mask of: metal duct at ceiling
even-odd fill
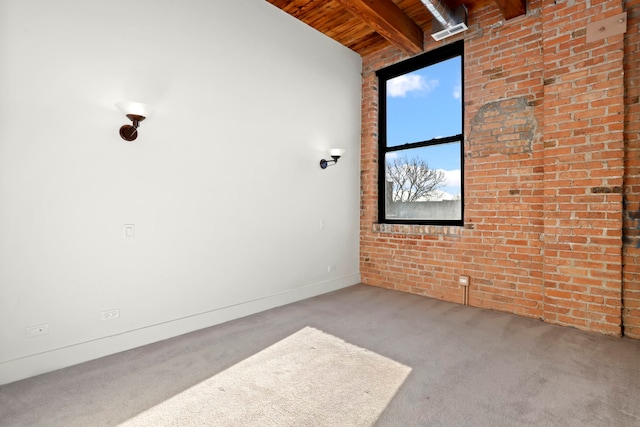
[[[422,2],[427,8],[434,18],[432,26],[433,28],[432,37],[436,40],[441,40],[445,38],[461,32],[467,30],[467,13],[465,5],[460,5],[454,12],[441,0],[421,0]]]

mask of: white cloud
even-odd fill
[[[442,170],[445,176],[445,180],[443,184],[448,187],[454,187],[461,188],[461,172],[460,168],[455,170]]]
[[[462,86],[458,85],[454,87],[453,94],[454,99],[461,99],[462,91],[461,92],[461,87]]]
[[[415,74],[407,74],[388,80],[387,83],[387,94],[392,97],[405,97],[408,92],[423,92],[427,93],[431,91],[439,85],[439,81],[435,79],[429,80],[427,81],[423,76]]]

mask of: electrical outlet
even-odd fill
[[[327,270],[330,274],[330,272],[334,272],[336,269],[336,265],[329,265],[327,268]]]
[[[29,338],[46,334],[48,334],[49,330],[49,325],[47,324],[42,324],[37,326],[27,327],[25,330],[25,334],[27,338]]]
[[[459,276],[459,282],[461,286],[469,286],[469,276],[468,276],[463,275]]]
[[[101,314],[101,320],[105,321],[106,320],[112,320],[117,319],[121,316],[120,315],[119,309],[113,309],[111,310],[102,311]]]

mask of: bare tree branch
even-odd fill
[[[427,162],[418,157],[408,158],[405,156],[399,156],[392,159],[386,163],[386,180],[392,187],[392,201],[398,201],[411,202],[421,200],[427,200],[433,191],[443,186],[445,180],[444,171],[440,170],[430,169]]]

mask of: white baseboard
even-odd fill
[[[159,341],[243,317],[273,308],[354,285],[361,281],[358,273],[272,295],[226,307],[222,307],[211,311],[134,330],[103,338],[98,339],[0,363],[0,385],[16,381],[60,369]]]

